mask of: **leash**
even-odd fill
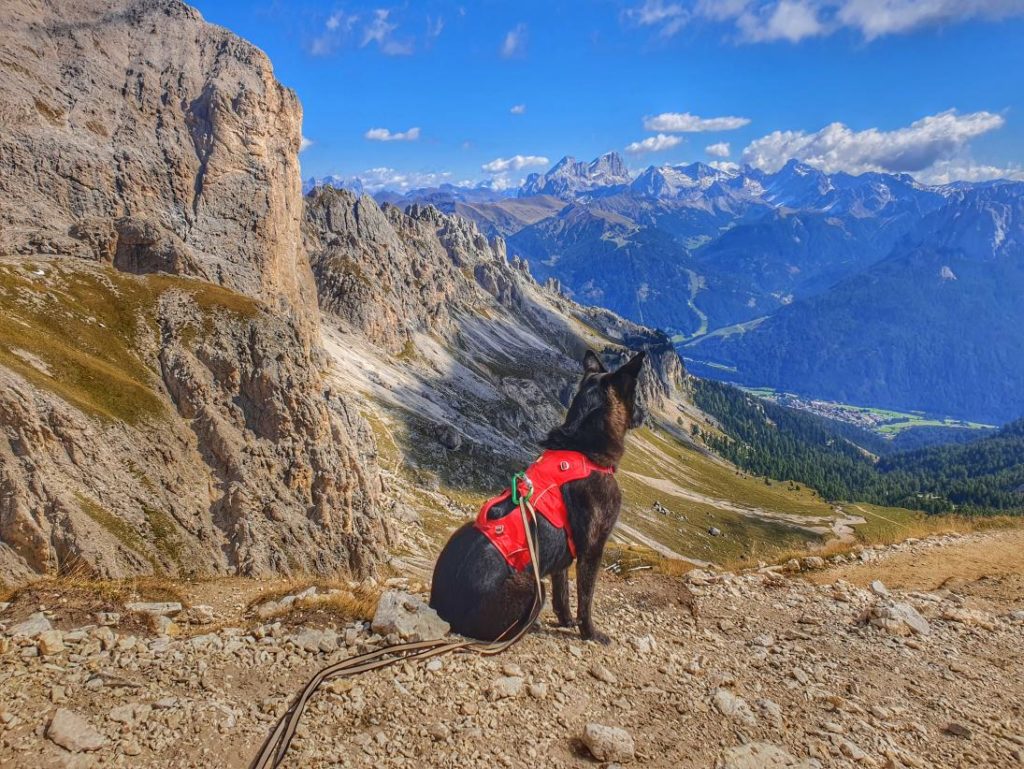
[[[512,502],[518,504],[526,532],[536,590],[530,612],[525,622],[517,628],[514,622],[492,642],[467,639],[457,640],[435,640],[396,644],[348,658],[325,668],[314,675],[296,697],[265,740],[249,769],[276,769],[283,763],[302,716],[312,696],[326,682],[380,669],[406,661],[421,661],[452,652],[471,652],[486,656],[492,656],[502,653],[521,639],[535,622],[541,611],[543,591],[538,559],[539,545],[537,541],[536,512],[530,501],[534,491],[532,482],[524,472],[518,472],[512,479]],[[528,490],[524,495],[518,491],[518,480],[524,480]]]

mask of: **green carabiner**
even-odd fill
[[[533,483],[523,470],[514,474],[511,483],[511,499],[513,503],[517,505],[524,500],[528,501],[532,496],[534,492]],[[521,496],[518,489],[518,480],[522,479],[528,488],[528,491],[524,497]]]

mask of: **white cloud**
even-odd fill
[[[522,55],[525,51],[527,27],[524,23],[519,23],[506,34],[500,50],[502,57],[506,58],[510,58],[518,55]]]
[[[434,19],[428,16],[427,19],[427,37],[432,39],[440,36],[444,28],[444,21],[442,17]]]
[[[750,123],[750,119],[743,117],[727,116],[711,118],[703,118],[687,113],[663,113],[655,116],[644,118],[644,129],[651,131],[661,131],[673,133],[698,132],[734,130],[744,126]]]
[[[301,136],[299,150],[300,153],[306,150],[314,144],[312,140],[303,135]]]
[[[866,40],[871,40],[885,35],[905,33],[922,26],[966,21],[972,19],[985,19],[994,20],[1024,14],[1024,4],[1017,0],[846,0],[840,4],[835,16],[837,23],[858,29]]]
[[[495,174],[504,173],[508,171],[518,171],[526,167],[547,166],[550,162],[548,158],[543,156],[525,155],[516,155],[509,158],[497,158],[481,166],[482,170],[488,173]]]
[[[728,173],[736,173],[740,171],[741,167],[739,164],[728,161],[711,161],[708,165],[717,170]]]
[[[1024,3],[1019,0],[699,0],[690,8],[663,0],[646,0],[642,4],[626,12],[626,17],[642,26],[656,27],[661,36],[670,37],[687,24],[697,20],[732,25],[740,41],[752,43],[782,41],[795,43],[807,38],[830,35],[844,29],[854,30],[868,41],[887,35],[908,33],[921,27],[960,23],[971,20],[996,20],[1024,14]]]
[[[373,192],[388,189],[403,191],[416,188],[437,186],[450,181],[453,176],[451,172],[404,172],[388,167],[378,167],[365,170],[351,177],[333,177],[334,182],[349,185],[357,181],[361,183],[366,191]]]
[[[375,141],[389,142],[394,141],[414,141],[419,139],[421,130],[419,127],[412,127],[405,131],[392,133],[388,128],[373,128],[366,131],[364,135],[364,139]]]
[[[510,108],[510,113],[514,115],[521,115],[526,113],[526,104],[517,104]]]
[[[641,154],[666,150],[676,146],[684,140],[680,137],[661,133],[639,141],[631,142],[624,150],[630,154]]]
[[[965,154],[950,160],[939,161],[924,172],[914,175],[922,183],[939,185],[957,181],[977,182],[998,179],[1008,179],[1020,181],[1024,181],[1024,167],[1017,165],[1002,167],[975,163]]]
[[[413,51],[413,45],[411,41],[399,41],[394,39],[393,34],[398,28],[397,24],[390,21],[390,11],[385,9],[376,9],[372,21],[364,27],[361,46],[365,47],[371,43],[376,43],[380,51],[387,55],[410,55]]]
[[[690,19],[693,14],[678,3],[661,0],[646,0],[643,4],[626,12],[626,17],[641,26],[657,26],[660,35],[667,38],[676,34]]]
[[[730,144],[726,142],[720,142],[709,145],[705,148],[705,152],[709,155],[716,157],[725,158],[731,154]]]
[[[775,131],[750,143],[742,152],[742,162],[767,171],[776,170],[792,157],[828,172],[845,171],[856,174],[868,171],[905,172],[925,177],[942,163],[962,157],[971,139],[1002,127],[1005,121],[1001,115],[985,111],[963,114],[950,110],[935,115],[927,116],[905,127],[887,131],[872,128],[856,132],[844,124],[836,122],[812,133],[801,131]]]
[[[826,27],[818,17],[818,10],[813,3],[800,0],[780,0],[775,5],[769,4],[757,9],[741,13],[736,19],[736,25],[745,41],[752,42],[766,42],[784,40],[794,43],[806,38],[826,34]]]

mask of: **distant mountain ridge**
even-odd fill
[[[606,307],[629,318],[672,333],[696,371],[752,385],[771,386],[829,399],[1001,421],[1019,415],[1018,402],[1000,382],[1017,382],[1017,363],[1004,361],[1015,341],[1003,338],[1007,320],[1024,312],[1024,283],[1019,283],[1012,253],[1022,238],[1019,219],[996,209],[1020,205],[1022,184],[1004,181],[927,186],[905,174],[825,172],[794,159],[775,172],[726,164],[653,165],[632,176],[617,153],[607,153],[587,163],[566,156],[545,173],[531,174],[514,194],[478,188],[442,187],[401,194],[379,193],[377,198],[401,206],[423,201],[473,220],[485,234],[505,236],[510,253],[526,258],[538,279],[556,278],[567,296]],[[925,341],[957,359],[957,369],[975,381],[948,386],[949,368],[918,346]],[[947,288],[945,295],[924,291],[932,277]],[[939,252],[953,249],[960,257],[940,258]],[[954,297],[952,314],[939,310]],[[976,267],[957,266],[964,257]]]

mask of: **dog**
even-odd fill
[[[564,504],[565,529],[551,523],[545,515],[536,514],[536,536],[540,576],[550,577],[554,610],[561,627],[577,626],[583,639],[609,644],[611,639],[595,627],[592,616],[592,602],[604,548],[619,515],[622,495],[613,473],[624,453],[626,432],[633,424],[637,382],[646,353],[640,352],[613,372],[608,372],[595,352],[587,350],[583,359],[583,376],[563,424],[551,430],[540,445],[547,450],[528,472],[546,478],[564,471],[569,482],[547,488],[547,494],[562,495],[547,500],[556,506]],[[522,530],[519,508],[507,492],[484,505],[477,519],[457,529],[443,549],[434,568],[430,605],[459,634],[490,642],[529,622],[537,588],[528,553],[524,555],[521,548],[510,556],[496,545],[505,528]],[[578,605],[575,623],[570,608],[568,571],[576,555]]]

